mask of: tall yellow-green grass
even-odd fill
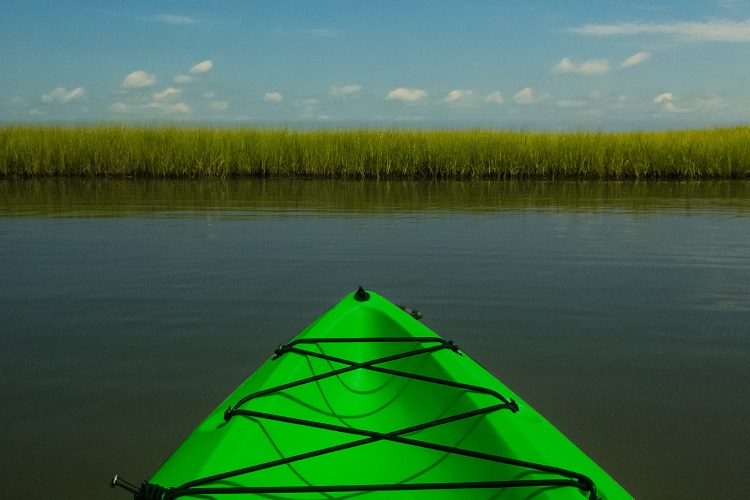
[[[0,177],[92,176],[177,178],[182,177],[239,177],[243,176],[344,178],[559,179],[750,179],[750,127],[685,131],[606,133],[583,132],[546,133],[473,130],[461,131],[335,130],[314,131],[104,126],[76,127],[44,127],[11,126],[0,128]]]

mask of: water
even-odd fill
[[[197,424],[282,343],[359,285],[424,312],[427,326],[451,339],[526,399],[638,498],[744,498],[749,488],[750,417],[750,184],[745,182],[687,183],[441,183],[282,181],[173,181],[7,180],[0,185],[0,496],[10,498],[125,499],[129,495],[106,485],[115,472],[137,483],[149,476]]]

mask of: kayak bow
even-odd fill
[[[135,487],[116,476],[112,484],[132,491],[135,500],[254,498],[299,499],[383,498],[404,499],[595,499],[608,500],[632,498],[621,486],[532,408],[449,341],[444,340],[416,320],[421,314],[395,305],[378,295],[361,290],[346,297],[287,344],[283,345],[193,432],[147,483]]]

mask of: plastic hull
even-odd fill
[[[237,389],[186,440],[149,482],[164,487],[163,498],[237,499],[244,498],[311,499],[349,498],[378,499],[533,499],[632,498],[612,478],[519,397],[461,351],[443,340],[408,314],[373,292],[363,301],[350,294],[291,341]]]

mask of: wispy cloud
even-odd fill
[[[113,104],[109,107],[110,111],[118,113],[125,113],[129,111],[130,110],[130,106],[122,102],[117,102]]]
[[[63,104],[80,99],[84,96],[86,90],[82,87],[78,87],[70,91],[67,90],[63,87],[58,87],[49,93],[41,96],[41,100],[46,103],[54,103]]]
[[[147,73],[142,70],[137,70],[127,75],[122,83],[122,87],[126,89],[146,88],[152,86],[157,80],[155,76]]]
[[[558,64],[553,67],[552,71],[556,73],[576,73],[593,75],[606,74],[609,70],[609,64],[607,59],[601,59],[589,60],[579,64],[572,62],[568,57],[564,57]]]
[[[501,92],[499,91],[493,91],[485,97],[485,102],[493,104],[502,104],[504,101],[504,99]]]
[[[154,21],[167,24],[176,25],[193,25],[198,24],[198,20],[188,17],[171,14],[160,14],[152,17],[151,19]]]
[[[631,67],[644,62],[650,59],[651,55],[650,53],[645,51],[641,51],[631,56],[621,63],[620,68],[626,68]]]
[[[386,97],[387,100],[395,100],[410,103],[417,103],[426,97],[427,93],[425,90],[400,87],[389,92]]]
[[[708,111],[712,111],[722,109],[727,107],[729,105],[722,98],[718,97],[713,97],[711,98],[699,99],[696,104],[697,108]]]
[[[352,95],[358,93],[362,90],[362,85],[345,85],[340,87],[331,86],[329,91],[330,95],[338,97]]]
[[[191,82],[193,78],[191,76],[183,74],[179,74],[172,79],[176,83],[182,84],[186,84]]]
[[[162,92],[156,93],[153,96],[154,100],[159,101],[169,100],[177,96],[182,93],[182,90],[173,87],[169,87]]]
[[[738,11],[742,6],[743,0],[717,0],[718,5],[722,8],[729,11],[734,12]]]
[[[522,104],[529,104],[534,102],[534,96],[533,89],[529,87],[526,87],[520,91],[513,96],[514,103]]]
[[[193,66],[189,70],[189,74],[201,74],[205,73],[209,71],[213,68],[213,64],[211,60],[205,60]]]
[[[151,102],[144,107],[151,109],[167,114],[186,114],[192,111],[189,105],[185,103],[181,102],[176,103],[156,102]]]
[[[472,90],[463,90],[457,89],[449,92],[448,96],[443,99],[443,102],[447,103],[455,107],[469,107],[473,105],[474,97]]]
[[[301,110],[302,113],[300,117],[306,119],[312,118],[315,114],[318,106],[320,102],[315,98],[306,98],[298,101],[297,105]]]
[[[530,87],[525,87],[525,88],[516,93],[513,97],[513,101],[517,104],[527,105],[532,104],[539,102],[548,98],[550,96],[547,94],[537,95],[535,91]]]
[[[229,105],[228,101],[214,101],[210,103],[209,108],[213,111],[224,111],[228,110],[229,106]]]
[[[682,21],[667,23],[644,23],[640,22],[605,24],[589,24],[569,30],[577,34],[593,36],[624,36],[647,35],[659,35],[672,37],[683,41],[700,42],[750,42],[750,19],[741,22],[726,20],[715,19],[705,22]]]
[[[281,102],[283,99],[283,95],[279,92],[273,91],[271,92],[266,92],[264,96],[264,100],[270,102]]]
[[[584,100],[580,99],[577,100],[573,99],[566,99],[564,100],[557,101],[557,106],[561,108],[584,108],[589,105],[589,101]]]
[[[671,101],[674,99],[674,95],[671,93],[662,93],[654,98],[654,102],[658,104],[660,104]]]
[[[673,93],[667,92],[656,96],[653,101],[655,103],[660,105],[663,110],[670,112],[685,112],[694,111],[691,109],[678,107],[675,101],[675,97]]]
[[[667,92],[654,97],[653,102],[659,105],[664,110],[670,112],[678,113],[697,112],[695,111],[708,112],[717,111],[727,107],[727,103],[720,97],[713,97],[697,99],[689,103],[678,104],[678,98],[673,93]]]

